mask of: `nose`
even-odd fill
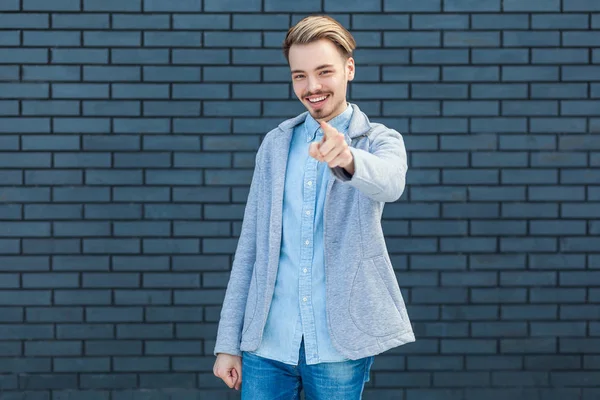
[[[308,77],[308,88],[309,93],[314,94],[321,90],[322,86],[319,81],[318,78],[312,77]]]

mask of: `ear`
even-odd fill
[[[350,56],[346,62],[346,68],[348,75],[348,81],[352,81],[354,79],[355,73],[355,63],[353,58],[351,57]]]

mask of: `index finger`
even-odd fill
[[[325,121],[320,120],[320,125],[324,133],[324,136],[331,137],[336,135],[337,134],[337,130],[335,128]]]

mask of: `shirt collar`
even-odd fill
[[[351,118],[353,113],[353,109],[349,103],[346,109],[340,114],[327,122],[331,125],[337,130],[342,133],[346,131],[350,123]],[[308,113],[305,121],[305,125],[306,141],[309,142],[313,141],[319,130],[320,132],[320,124]]]

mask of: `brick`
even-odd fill
[[[197,47],[201,46],[203,42],[201,33],[197,32],[196,33],[184,32],[144,32],[144,46],[149,47]]]
[[[476,99],[524,99],[528,98],[528,86],[525,84],[479,84],[476,83],[471,85],[471,98]]]
[[[83,32],[83,40],[84,46],[93,47],[132,47],[141,45],[141,34],[137,32],[96,31],[94,32]]]
[[[300,2],[302,3],[291,0],[265,0],[264,5],[264,11],[269,12],[311,12],[321,8],[321,2],[318,0],[311,0]]]
[[[572,169],[570,170],[565,170],[561,171],[561,178],[560,176],[561,183],[570,184],[597,184],[600,180],[600,170],[580,169]]]
[[[377,64],[383,65],[398,64],[408,64],[409,56],[409,51],[400,49],[356,49],[354,58],[359,65],[372,64],[373,60],[377,60]]]
[[[443,101],[443,115],[448,116],[497,116],[499,109],[499,103],[491,101]]]
[[[4,47],[14,46],[18,46],[21,45],[21,41],[19,32],[15,30],[16,31],[7,31],[3,32],[3,36],[1,37],[0,38],[0,45]]]
[[[152,202],[165,202],[169,197],[169,192],[167,188],[153,187],[118,187],[113,189],[113,200],[117,202],[129,202],[133,201]]]
[[[52,97],[55,98],[79,99],[98,98],[109,98],[109,86],[106,84],[78,83],[63,83],[65,84],[54,83],[52,86]]]
[[[58,341],[54,342],[48,341],[37,341],[33,343],[27,343],[25,346],[25,356],[73,356],[82,354],[81,350],[82,350],[81,342],[77,341]]]
[[[185,136],[157,136],[147,136],[143,138],[143,148],[146,150],[169,150],[178,151],[176,150],[187,151],[200,150],[200,137],[191,136],[193,137]]]
[[[534,320],[547,320],[556,318],[557,312],[557,305],[503,305],[501,308],[501,318],[504,320],[523,320],[527,321]]]
[[[525,3],[519,0],[503,0],[502,7],[505,12],[561,12],[561,0],[536,0],[525,2]]]
[[[24,133],[50,133],[50,122],[49,118],[39,118],[35,117],[23,118],[4,118],[0,117],[0,133],[7,133],[11,134]]]
[[[585,197],[584,187],[570,187],[570,190],[567,192],[560,188],[560,186],[539,186],[537,187],[532,187],[528,188],[528,196],[530,201],[582,201]]]
[[[87,49],[77,48],[75,49],[50,49],[50,57],[52,64],[108,64],[108,49]],[[43,57],[43,62],[46,63],[46,54]]]
[[[23,33],[23,46],[42,47],[46,46],[49,47],[53,47],[80,46],[80,35],[78,32],[64,31],[27,31]]]
[[[17,66],[4,66],[0,65],[0,81],[15,81],[19,79],[19,67]],[[22,66],[23,70],[24,70],[29,67],[26,66]]]
[[[531,62],[534,64],[586,64],[590,62],[588,49],[532,49]]]
[[[546,47],[559,46],[561,42],[560,34],[557,32],[536,32],[514,31],[504,31],[502,34],[502,42],[505,47]],[[564,41],[564,35],[563,37],[563,43]]]
[[[230,29],[230,19],[229,15],[207,14],[173,14],[173,28],[176,30],[180,29],[185,30],[223,30]],[[238,15],[234,15],[235,18]]]
[[[384,12],[439,12],[442,10],[441,5],[441,0],[430,0],[414,3],[416,2],[407,2],[399,0],[384,0]]]
[[[201,0],[182,0],[175,2],[175,3],[163,0],[143,0],[143,6],[144,12],[198,12],[202,11],[201,7]]]
[[[563,3],[564,11],[569,11],[567,12],[576,11],[591,12],[596,11],[600,11],[600,4],[599,4],[592,0],[571,0]]]
[[[442,238],[440,241],[440,250],[444,252],[465,252],[467,251],[477,253],[487,253],[496,251],[496,240],[488,238]]]
[[[476,14],[471,17],[472,24],[471,28],[475,30],[494,30],[517,29],[529,29],[529,16],[526,14],[514,14]]]
[[[501,114],[504,116],[554,116],[559,114],[559,105],[558,101],[534,100],[516,101],[506,100],[502,102],[502,110]]]
[[[499,67],[491,67],[487,66],[477,67],[471,67],[465,66],[455,67],[449,66],[447,67],[442,67],[442,80],[445,81],[471,82],[492,81],[498,81],[500,76]]]
[[[258,0],[243,1],[241,0],[229,0],[225,1],[215,0],[204,0],[204,12],[242,12],[261,11],[261,2]]]
[[[139,150],[140,146],[140,138],[133,136],[119,136],[98,135],[94,136],[83,136],[83,147],[85,150],[104,151],[110,151],[108,150],[116,151],[135,150]]]
[[[401,32],[391,31],[383,33],[383,45],[386,47],[407,47],[411,48],[416,47],[439,47],[441,44],[441,36],[439,32]]]
[[[440,352],[443,354],[496,354],[496,345],[494,340],[480,339],[473,339],[442,339],[440,345]]]
[[[397,101],[387,100],[383,102],[383,115],[388,116],[441,116],[440,102],[436,101],[421,100],[411,101]]]
[[[475,303],[508,304],[525,302],[527,290],[526,289],[520,288],[484,288],[480,289],[474,287],[471,291],[471,302]]]
[[[420,50],[412,50],[412,62],[415,64],[469,64],[469,54],[467,50],[461,49],[444,49],[430,50],[426,49]]]
[[[110,118],[92,118],[88,117],[84,118],[67,118],[53,117],[53,133],[75,133],[79,134],[83,133],[85,134],[110,133]],[[64,154],[55,154],[55,157],[60,157]]]
[[[64,270],[65,271],[97,271],[101,270],[106,271],[109,269],[109,261],[108,257],[102,256],[53,256],[53,270],[58,271]],[[66,236],[68,229],[73,226],[77,228],[82,225],[71,222],[72,223],[62,223],[60,226]],[[102,226],[107,226],[107,223],[99,225]],[[55,227],[59,224],[55,223]]]
[[[86,310],[86,320],[90,322],[142,322],[143,310],[141,307],[88,307]]]
[[[138,12],[142,11],[142,0],[134,0],[123,3],[117,0],[83,0],[84,10],[87,11],[106,11],[129,12]]]
[[[557,81],[559,78],[559,71],[558,67],[538,66],[502,66],[502,80],[506,82],[517,82],[522,81],[526,82],[545,81]]]
[[[124,14],[114,14],[112,21],[112,28],[119,29],[151,29],[156,30],[165,29],[169,29],[170,25],[170,20],[168,15],[146,15]],[[161,32],[154,32],[158,35],[164,34]]]
[[[165,84],[147,84],[149,83],[135,84],[117,83],[112,85],[112,98],[117,99],[158,99],[169,98],[169,86]],[[117,103],[114,104],[122,104],[122,108],[126,108],[124,103]]]
[[[173,99],[225,99],[229,98],[229,85],[217,83],[209,83],[191,84],[187,83],[185,84],[173,84]]]
[[[447,185],[470,184],[498,184],[499,182],[497,170],[475,170],[471,171],[459,170],[447,170],[442,171],[442,182]]]
[[[86,273],[88,272],[82,274],[82,287],[91,288],[137,288],[139,284],[140,280],[139,274],[131,273],[119,273],[111,272],[107,274],[105,273]]]
[[[527,50],[519,49],[474,49],[472,52],[472,62],[475,64],[524,64],[529,63],[529,54]]]
[[[389,14],[385,15],[381,14],[377,15],[369,14],[357,14],[351,14],[352,20],[351,26],[353,31],[358,30],[377,30],[382,29],[405,30],[409,28],[409,15],[393,14]],[[266,0],[266,4],[265,6],[267,12],[268,10],[268,5],[270,1],[275,2],[275,0]]]
[[[541,254],[537,255],[531,255],[529,258],[529,264],[531,269],[578,269],[585,268],[585,258],[581,255],[556,255]],[[563,221],[568,224],[571,221]]]
[[[326,13],[345,12],[381,12],[381,3],[373,2],[366,2],[359,0],[351,0],[341,3],[335,0],[324,0],[324,10]]]
[[[468,206],[459,204],[442,204],[442,213],[444,217],[453,218],[469,218],[473,219],[480,218],[493,218],[499,216],[499,210],[498,205],[482,203],[474,203],[470,202]]]
[[[65,202],[76,202],[97,201],[104,202],[109,201],[109,190],[105,188],[72,187],[68,188],[57,187],[53,189],[53,197],[54,201]]]
[[[532,14],[532,21],[531,28],[536,29],[589,29],[589,17],[585,14],[572,14],[568,13],[562,14]]]
[[[0,49],[0,64],[31,64],[46,63],[48,59],[48,50],[44,49],[7,48]]]
[[[544,169],[531,170],[511,169],[501,171],[501,182],[504,184],[525,184],[529,185],[544,184],[558,184],[558,171],[550,169],[542,170]]]
[[[553,235],[557,236],[566,235],[585,235],[586,231],[586,226],[585,221],[531,221],[530,230],[533,235]]]
[[[12,13],[4,13],[0,15],[0,28],[5,29],[43,29],[49,27],[49,19],[47,14],[39,13],[22,13],[18,14]]]
[[[0,83],[0,93],[2,93],[1,98],[18,98],[22,99],[27,98],[49,98],[49,85],[42,83]]]
[[[144,305],[149,303],[159,305],[167,305],[171,303],[171,298],[169,290],[142,290],[137,289],[133,290],[115,290],[115,304],[122,305]],[[149,337],[171,338],[173,334],[165,333],[164,327],[152,325],[153,326],[144,326],[143,332]],[[126,334],[118,331],[117,335],[123,338]],[[119,325],[118,329],[123,329],[123,325]]]
[[[1,4],[0,5],[0,10],[3,11],[19,11],[19,0],[6,0]]]
[[[150,118],[146,119],[142,118],[113,118],[113,129],[114,133],[123,133],[138,134],[143,132],[145,134],[158,134],[169,133],[170,129],[170,123],[168,119],[164,118]],[[153,141],[152,136],[143,138],[144,141]]]
[[[122,49],[111,49],[111,59],[113,63],[124,64],[144,65],[147,64],[167,64],[169,61],[169,51],[165,49],[146,49],[142,48]]]
[[[500,44],[500,34],[495,32],[479,32],[449,31],[443,33],[443,43],[444,47],[498,47]]]
[[[175,116],[199,116],[200,114],[201,105],[199,101],[144,101],[143,106],[143,116],[164,116],[168,117]]]
[[[52,21],[52,27],[58,29],[108,29],[110,25],[108,14],[86,13],[54,13],[51,15]]]
[[[589,116],[596,115],[597,110],[600,105],[600,101],[590,100],[565,100],[561,102],[561,115]]]
[[[223,133],[227,133],[231,132],[231,123],[230,119],[224,118],[174,118],[173,127],[173,134],[184,134],[205,133],[210,134]],[[176,161],[178,156],[183,157],[187,156],[184,154],[175,154]],[[211,157],[211,154],[206,154],[207,159]]]
[[[188,67],[166,66],[143,66],[143,80],[148,81],[157,82],[200,81],[201,73],[201,67]]]
[[[525,221],[471,221],[470,226],[470,232],[472,236],[481,235],[485,236],[520,235],[524,235],[526,232],[526,225]]]
[[[122,255],[113,257],[113,266],[114,270],[123,271],[163,271],[169,269],[169,261],[168,257],[157,256],[149,257],[151,256],[131,255]]]
[[[50,116],[69,115],[79,115],[79,103],[76,101],[25,101],[22,102],[22,111],[23,115],[46,115]]]
[[[86,185],[134,185],[143,183],[143,172],[134,170],[132,171],[104,170],[87,170],[85,176],[85,181]]]
[[[79,185],[83,183],[82,174],[80,171],[58,170],[30,170],[25,172],[25,184],[32,185],[42,185],[46,184],[57,185]]]
[[[430,30],[434,29],[449,30],[464,30],[469,29],[469,19],[467,15],[453,14],[415,14],[411,15],[412,29],[415,30]]]
[[[518,133],[526,131],[526,120],[523,118],[504,118],[500,117],[490,118],[478,118],[471,118],[471,131],[479,133],[512,133],[510,132]]]

